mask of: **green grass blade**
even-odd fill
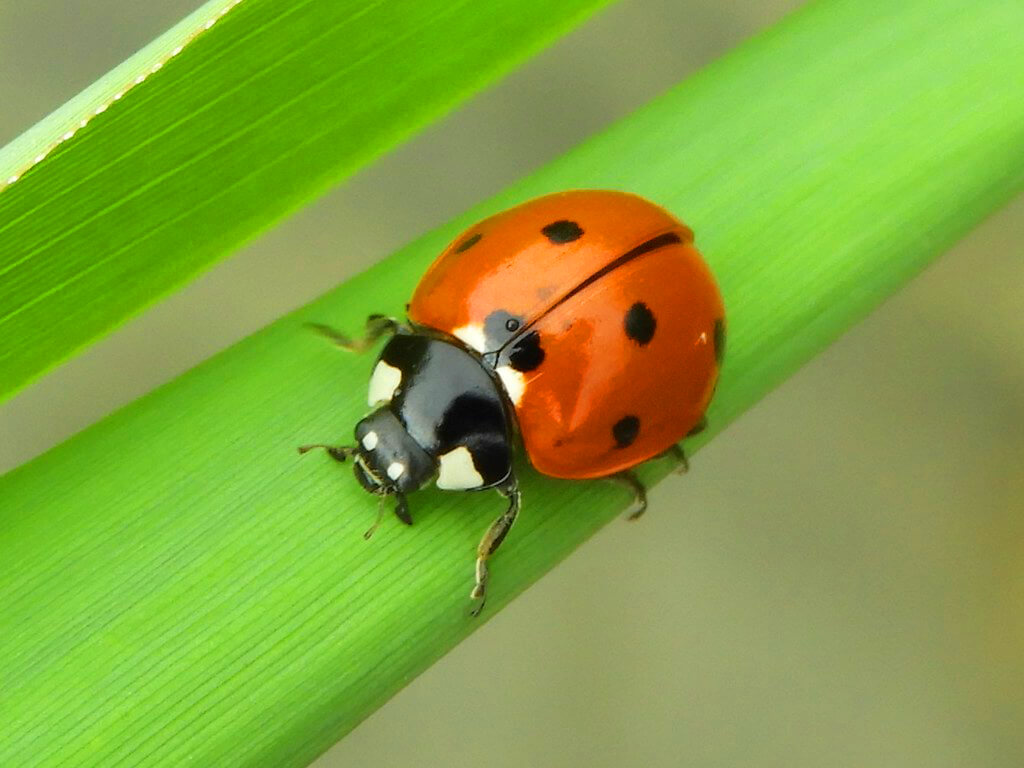
[[[0,398],[9,394],[350,173],[562,33],[606,0],[505,0],[483,3],[418,0],[339,3],[213,0],[0,152]]]
[[[729,353],[711,419],[712,435],[1024,186],[1024,51],[1018,43],[1024,8],[1018,3],[912,0],[896,4],[833,2],[814,4],[506,193],[411,245],[399,254],[1,479],[0,687],[0,765],[303,765],[480,624],[465,617],[476,541],[501,506],[495,496],[426,491],[413,498],[414,528],[388,521],[369,544],[360,538],[377,508],[344,470],[322,456],[295,456],[300,441],[344,439],[360,414],[372,357],[347,357],[300,327],[308,319],[355,329],[370,311],[399,312],[420,272],[445,242],[472,219],[520,199],[565,187],[610,186],[635,190],[663,203],[688,220],[721,282],[730,318]],[[627,494],[606,484],[557,482],[526,471],[523,515],[494,562],[490,614],[553,566],[626,505]],[[667,467],[654,465],[644,475],[653,480]]]

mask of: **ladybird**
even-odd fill
[[[520,510],[520,494],[513,466],[514,445],[521,440],[528,460],[538,472],[564,479],[610,478],[627,484],[635,494],[634,519],[646,508],[645,490],[630,469],[647,460],[669,454],[687,467],[679,441],[701,429],[717,381],[725,346],[725,309],[713,275],[694,245],[692,230],[661,207],[634,194],[603,190],[576,190],[548,195],[522,204],[477,223],[454,240],[427,269],[408,304],[406,322],[374,314],[368,319],[365,337],[354,340],[324,325],[313,326],[344,348],[361,352],[383,337],[390,337],[374,366],[368,385],[368,404],[374,410],[355,425],[353,445],[302,445],[300,452],[323,447],[338,462],[352,458],[357,482],[372,495],[394,498],[396,516],[411,525],[407,495],[433,480],[438,488],[452,490],[495,489],[508,499],[507,509],[488,528],[477,549],[473,615],[483,608],[488,578],[487,562],[506,537]]]

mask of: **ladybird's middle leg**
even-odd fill
[[[470,596],[474,600],[480,601],[471,612],[473,616],[479,615],[485,605],[488,576],[487,560],[498,549],[516,520],[520,507],[521,494],[514,479],[510,484],[498,490],[509,499],[509,505],[505,512],[493,522],[484,535],[478,547],[475,576],[476,582]]]
[[[364,335],[361,339],[354,339],[336,329],[324,324],[308,322],[306,326],[326,337],[337,346],[350,351],[359,352],[364,352],[383,336],[396,334],[403,326],[401,322],[393,317],[377,314],[372,314],[367,318]]]

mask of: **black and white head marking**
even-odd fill
[[[496,381],[475,356],[451,342],[423,334],[401,334],[394,337],[384,349],[371,377],[371,394],[381,406],[357,426],[356,435],[366,470],[386,487],[403,490],[420,487],[436,473],[438,486],[447,489],[476,489],[494,487],[505,481],[511,474],[510,419]]]
[[[355,461],[357,476],[365,488],[370,481],[376,488],[375,493],[406,493],[418,490],[434,473],[434,459],[410,437],[402,424],[389,408],[383,407],[376,410],[357,424],[355,431],[358,452]]]

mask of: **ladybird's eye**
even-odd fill
[[[509,333],[517,331],[520,327],[520,321],[514,318],[511,318],[505,321],[505,328]]]

